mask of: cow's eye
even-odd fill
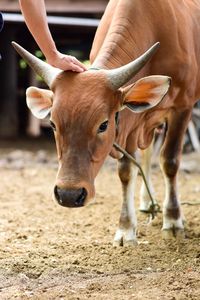
[[[98,133],[101,133],[107,130],[108,124],[108,120],[104,122],[99,126]]]
[[[50,125],[54,131],[56,131],[56,127],[54,123],[51,121],[50,120]]]

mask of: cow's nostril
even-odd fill
[[[60,205],[68,207],[80,207],[84,205],[84,202],[87,196],[87,192],[85,188],[75,189],[62,189],[56,186],[55,186],[54,190],[54,194],[56,199]]]
[[[77,200],[75,201],[75,205],[79,207],[79,206],[83,206],[84,201],[87,196],[87,192],[85,188],[82,188],[81,191],[81,193]]]
[[[54,188],[54,194],[57,201],[59,201],[58,187],[56,185]]]

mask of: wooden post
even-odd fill
[[[192,120],[191,120],[188,125],[188,130],[191,141],[193,147],[196,152],[200,152],[200,144],[198,135],[194,124]]]
[[[17,94],[17,74],[16,67],[17,69],[16,60],[16,54],[11,45],[11,41],[13,40],[14,36],[15,29],[10,26],[5,26],[3,30],[0,35],[0,52],[2,56],[2,60],[0,62],[0,122],[0,138],[9,138],[16,137],[18,133],[18,115]]]

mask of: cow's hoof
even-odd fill
[[[114,240],[113,243],[113,247],[115,247],[115,248],[123,246],[123,240],[121,239],[119,240]]]
[[[180,228],[172,228],[170,229],[162,229],[162,238],[166,240],[174,239],[179,240],[183,240],[185,238],[185,234],[184,229]]]
[[[113,245],[114,247],[125,246],[133,246],[137,244],[137,240],[136,236],[135,231],[134,229],[130,227],[131,228],[126,229],[122,228],[119,228],[116,232],[114,239]]]
[[[113,243],[113,247],[123,247],[121,246],[126,247],[133,247],[138,245],[138,244],[137,240],[124,240],[123,238],[119,240],[114,240]]]
[[[185,233],[184,229],[178,229],[180,228],[176,229],[175,230],[175,235],[176,239],[180,241],[185,239]]]
[[[174,233],[172,229],[162,229],[162,238],[165,240],[170,240],[175,238]]]
[[[123,246],[126,247],[134,247],[138,245],[138,244],[137,240],[127,240],[129,241],[124,241],[124,242]]]

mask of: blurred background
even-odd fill
[[[0,140],[17,138],[40,137],[44,137],[52,134],[47,121],[38,121],[30,114],[26,106],[25,95],[26,88],[32,85],[42,87],[43,85],[41,78],[37,77],[21,58],[17,55],[11,45],[11,41],[16,41],[29,51],[43,60],[43,55],[34,41],[27,28],[20,12],[18,0],[0,0],[0,11],[2,11],[5,22],[4,28],[0,35],[0,52],[2,56],[0,63],[0,84],[1,90],[0,113]],[[93,39],[100,19],[106,7],[108,0],[45,0],[49,26],[54,39],[59,50],[64,53],[76,56],[82,62],[89,65],[89,54]],[[193,112],[192,120],[189,125],[185,139],[184,152],[200,151],[200,103],[198,103]],[[162,136],[161,134],[156,146],[158,153],[162,140]]]
[[[42,86],[43,84],[40,78],[36,77],[34,73],[28,68],[26,64],[16,53],[11,45],[11,41],[15,41],[32,53],[41,58],[43,57],[27,28],[20,12],[18,0],[0,0],[0,10],[3,14],[5,23],[3,30],[0,35],[0,51],[2,58],[0,62],[0,85],[1,89],[0,112],[0,139],[6,139],[33,136],[37,137],[43,135],[48,134],[48,128],[44,122],[40,123],[30,115],[26,106],[25,97],[26,88],[31,85],[38,86]],[[76,56],[81,61],[88,63],[89,55],[90,50],[96,29],[107,4],[109,0],[45,0],[48,17],[49,26],[53,37],[59,50],[64,53]]]

